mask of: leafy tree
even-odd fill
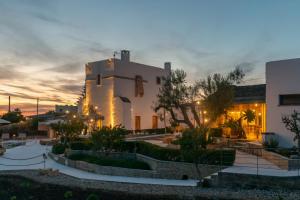
[[[101,121],[102,117],[97,110],[97,108],[95,106],[91,105],[88,108],[88,114],[89,115],[85,116],[85,120],[88,125],[89,123],[89,126],[92,132],[93,131],[99,130],[100,127],[97,125],[100,119]]]
[[[255,112],[249,109],[247,109],[247,110],[243,112],[241,116],[237,119],[235,120],[232,118],[231,118],[226,122],[225,122],[224,126],[230,128],[233,134],[239,137],[240,138],[246,138],[246,133],[242,125],[242,120],[246,120],[248,124],[255,120]]]
[[[200,95],[202,100],[201,103],[206,111],[209,117],[209,123],[213,122],[219,117],[225,113],[228,108],[232,106],[234,97],[234,85],[239,84],[242,80],[245,74],[241,69],[237,67],[236,69],[229,73],[225,75],[220,75],[222,74],[217,73],[213,75],[209,75],[207,78],[202,80],[198,82],[199,88],[201,91]]]
[[[300,157],[300,127],[299,122],[300,124],[299,111],[298,113],[295,109],[291,115],[287,115],[282,117],[282,121],[285,125],[286,129],[290,131],[295,134],[294,141],[296,141],[297,139],[298,147],[298,154]]]
[[[199,168],[199,164],[202,158],[201,156],[202,154],[202,150],[206,149],[207,145],[212,142],[211,138],[209,136],[208,132],[209,128],[205,126],[202,125],[198,127],[193,129],[187,129],[183,132],[181,137],[175,142],[180,145],[180,149],[182,153],[182,154],[185,158],[187,160],[186,158],[192,158],[194,164],[195,164],[197,172],[199,176],[200,179],[201,177],[201,172]]]
[[[72,118],[74,119],[65,120],[64,122],[60,122],[52,124],[51,123],[51,128],[61,137],[63,138],[63,144],[67,145],[68,143],[69,142],[74,141],[82,132],[84,130],[85,126],[83,122],[80,118]]]
[[[255,112],[250,109],[248,109],[242,113],[242,119],[247,121],[247,125],[248,124],[254,121],[256,117]]]
[[[17,123],[21,121],[24,121],[25,119],[25,118],[22,114],[21,110],[18,108],[17,108],[13,111],[5,113],[2,117],[2,119],[9,121],[12,123]]]
[[[120,126],[116,126],[112,128],[110,127],[102,127],[100,130],[96,131],[93,133],[92,134],[91,140],[93,144],[95,150],[98,150],[110,152],[114,150],[115,147],[119,147],[122,141],[124,141],[126,133],[127,133],[126,129]]]
[[[232,105],[234,96],[234,84],[239,83],[245,75],[238,67],[235,70],[224,76],[220,74],[214,74],[213,76],[209,76],[205,79],[195,82],[194,84],[188,85],[186,79],[186,73],[182,70],[175,70],[167,77],[163,78],[163,84],[158,93],[154,108],[155,112],[157,112],[161,109],[163,109],[171,115],[171,123],[176,124],[186,124],[190,128],[194,128],[195,126],[189,117],[189,112],[192,114],[197,126],[201,126],[201,117],[198,110],[197,111],[198,106],[197,102],[201,102],[201,106],[208,111],[210,122],[215,121],[220,115],[224,114],[226,109]],[[180,116],[177,115],[178,112]]]
[[[231,134],[237,136],[239,138],[246,138],[246,135],[245,131],[242,126],[242,121],[241,123],[242,118],[240,118],[236,120],[235,120],[232,118],[231,118],[223,124],[225,125],[223,126],[230,128],[231,130]]]

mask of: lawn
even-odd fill
[[[104,166],[109,166],[127,168],[134,169],[151,170],[150,166],[146,163],[141,161],[136,160],[124,159],[118,159],[106,157],[98,157],[89,155],[79,154],[73,154],[75,155],[70,155],[68,158],[72,160],[76,160],[83,161],[90,163],[99,165]]]

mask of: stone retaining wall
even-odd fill
[[[87,151],[79,150],[67,150],[66,153],[68,156],[74,154],[83,154],[101,156],[107,156],[116,158],[135,159],[146,163],[150,166],[151,170],[130,169],[126,168],[114,167],[106,166],[102,166],[81,161],[76,161],[68,159],[63,156],[60,156],[49,153],[49,156],[58,162],[65,165],[87,171],[105,175],[123,176],[142,177],[154,178],[171,179],[184,179],[182,178],[197,179],[202,178],[214,173],[218,172],[221,168],[220,166],[204,165],[199,165],[198,167],[201,173],[201,177],[199,177],[195,164],[191,163],[179,162],[163,161],[151,158],[147,156],[139,154],[131,153],[113,153],[107,154],[100,152]]]
[[[282,189],[299,190],[300,188],[300,177],[298,176],[289,177],[267,176],[260,175],[246,174],[231,173],[225,172],[219,172],[217,176],[212,176],[211,184],[215,187],[230,188],[249,188],[270,189]]]
[[[109,199],[102,196],[103,193],[110,194],[118,194],[124,198],[117,198],[120,199],[150,199],[154,200],[162,199],[167,200],[171,199],[194,200],[200,200],[198,199],[209,200],[217,199],[220,200],[275,200],[280,198],[286,200],[294,200],[299,199],[299,190],[294,189],[294,190],[279,189],[273,190],[263,190],[263,188],[257,189],[242,189],[241,187],[227,188],[204,188],[188,186],[173,186],[167,185],[145,184],[130,183],[107,181],[80,179],[63,174],[60,173],[55,176],[41,175],[40,170],[10,170],[8,171],[0,171],[0,177],[4,178],[6,182],[15,177],[16,178],[23,177],[41,184],[46,184],[47,187],[53,185],[58,188],[64,187],[68,187],[68,191],[70,190],[75,191],[82,190],[98,194],[104,200]],[[63,189],[66,191],[66,188]]]

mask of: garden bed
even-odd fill
[[[107,157],[101,157],[89,155],[81,154],[73,154],[68,157],[69,159],[79,161],[83,161],[103,166],[108,166],[125,168],[134,169],[150,170],[151,169],[149,165],[147,163],[136,160],[128,159],[118,159]]]

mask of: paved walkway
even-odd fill
[[[52,147],[39,145],[39,141],[35,140],[30,140],[32,141],[27,141],[25,146],[19,146],[14,148],[8,149],[4,155],[0,157],[0,170],[11,170],[34,169],[44,169],[44,164],[42,154],[50,151]],[[97,180],[118,182],[146,184],[164,185],[185,186],[196,186],[198,181],[196,180],[178,180],[166,179],[144,178],[129,177],[117,176],[113,176],[103,175],[92,173],[87,172],[66,166],[58,163],[49,158],[45,162],[45,167],[59,170],[61,173],[72,176],[77,178],[93,180]],[[25,160],[27,158],[32,158],[28,160]],[[22,158],[23,160],[18,160]]]
[[[277,166],[270,162],[260,157],[258,157],[254,155],[248,154],[244,152],[238,151],[236,151],[236,158],[235,162],[233,166],[222,170],[224,172],[234,173],[249,174],[254,174],[272,176],[298,176],[300,175],[300,171],[296,170],[292,170],[290,171],[281,169]]]

